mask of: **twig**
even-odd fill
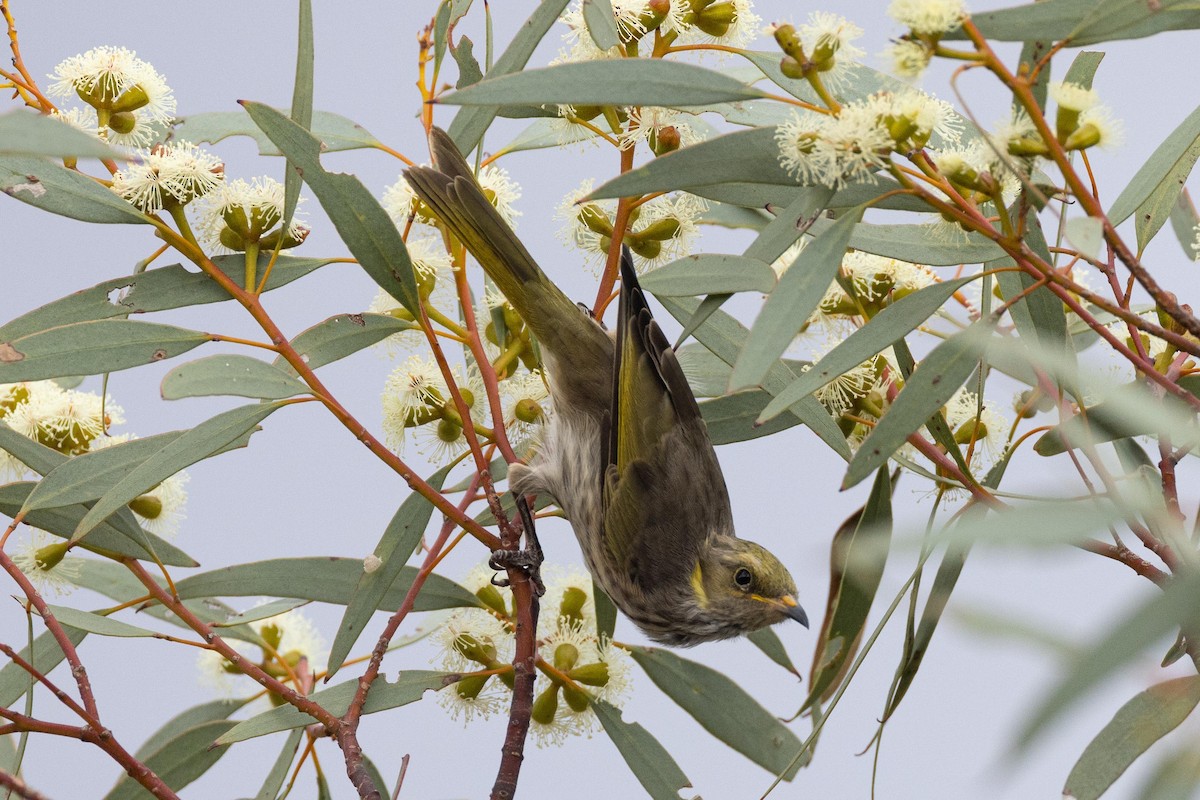
[[[617,276],[622,244],[628,225],[633,198],[629,197],[621,197],[618,202],[613,224],[613,231],[605,269],[602,275],[592,313],[597,319],[601,319],[613,292]],[[633,168],[634,148],[629,148],[621,151],[620,173],[624,174]]]
[[[19,778],[3,770],[0,770],[0,785],[9,790],[9,792],[15,792],[18,796],[24,800],[50,800],[47,796],[31,788],[23,781]]]

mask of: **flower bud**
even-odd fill
[[[809,72],[804,63],[790,56],[785,56],[780,63],[780,70],[785,77],[796,79],[802,79],[806,77]]]
[[[515,404],[514,411],[514,415],[517,420],[529,424],[540,422],[544,417],[544,412],[541,406],[535,401],[529,398],[523,398]]]
[[[149,96],[145,89],[139,85],[135,85],[122,93],[119,97],[115,98],[109,106],[110,110],[114,112],[131,112],[144,107],[150,102]]]
[[[458,441],[463,434],[463,428],[461,424],[454,419],[445,416],[437,422],[436,435],[439,440],[448,444],[452,444]],[[455,417],[457,417],[457,412],[455,411]]]
[[[150,494],[146,494],[138,497],[128,503],[129,509],[140,516],[147,519],[156,519],[161,515],[163,508],[163,504],[160,498]]]
[[[488,607],[499,614],[507,616],[509,612],[506,607],[504,599],[496,587],[489,583],[476,591],[476,597]]]
[[[583,621],[583,609],[587,599],[587,595],[585,591],[577,587],[568,587],[564,592],[560,607],[559,617],[565,617],[574,622],[578,623]]]
[[[552,723],[556,714],[558,705],[558,686],[552,683],[533,702],[531,714],[532,720],[540,724],[547,725]]]
[[[469,633],[461,633],[454,639],[453,648],[464,657],[486,667],[495,662],[497,654],[496,648],[490,644],[484,644]]]
[[[602,687],[607,685],[610,677],[608,666],[605,662],[597,662],[576,667],[568,672],[568,676],[576,682],[592,686]]]
[[[681,145],[681,136],[676,126],[665,126],[652,130],[648,139],[649,146],[656,156],[661,156],[678,149]]]
[[[283,632],[281,628],[276,624],[272,623],[267,623],[260,628],[259,633],[263,640],[271,650],[277,650],[282,640]]]
[[[660,242],[652,240],[647,241],[635,236],[630,236],[625,240],[631,250],[636,254],[647,260],[652,260],[658,257],[661,253],[662,247]]]
[[[456,682],[454,689],[459,696],[465,699],[472,700],[476,699],[485,686],[491,675],[466,675]]]
[[[590,699],[587,694],[572,686],[565,684],[562,687],[563,695],[569,707],[576,713],[581,713],[585,711],[590,703]]]
[[[793,25],[785,24],[776,27],[773,33],[774,38],[781,49],[786,55],[801,63],[807,60],[803,48],[802,42]]]
[[[594,232],[603,236],[611,236],[613,232],[611,221],[601,208],[595,204],[587,204],[582,207],[577,214],[577,219],[589,229]]]
[[[569,643],[564,643],[557,646],[554,651],[553,660],[555,668],[562,672],[566,672],[572,669],[578,661],[579,655],[578,649],[573,645]]]
[[[1100,143],[1102,136],[1100,129],[1092,123],[1086,123],[1073,131],[1062,143],[1065,150],[1083,150],[1094,146]]]
[[[116,132],[122,134],[127,134],[133,131],[137,125],[137,120],[134,114],[128,111],[124,111],[111,114],[108,118],[107,123],[107,127]]]
[[[981,420],[976,419],[972,419],[963,423],[954,433],[954,441],[961,445],[968,445],[973,441],[977,442],[986,438],[988,434],[988,430]]]
[[[672,217],[658,220],[633,235],[644,240],[665,241],[678,236],[682,227],[680,221]]]
[[[737,15],[736,10],[732,2],[711,3],[695,16],[694,23],[701,31],[715,38],[725,37]]]
[[[65,542],[57,542],[37,549],[34,553],[34,562],[40,570],[47,571],[51,570],[60,563],[69,551],[69,545]]]
[[[274,250],[277,246],[283,249],[287,249],[297,247],[305,241],[311,230],[307,225],[292,223],[285,232],[281,228],[261,238],[259,243],[261,248],[268,250]],[[420,281],[420,273],[417,280]]]

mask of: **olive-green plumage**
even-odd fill
[[[469,167],[447,134],[435,128],[430,137],[435,167],[409,169],[405,176],[420,198],[476,258],[540,341],[555,406],[544,441],[532,463],[510,468],[510,486],[519,493],[552,495],[571,522],[592,575],[617,606],[654,640],[681,646],[740,635],[789,618],[808,623],[795,598],[795,584],[785,567],[764,547],[735,537],[727,489],[698,406],[673,351],[651,315],[626,251],[621,262],[622,287],[615,338],[568,298],[545,275],[481,191]]]

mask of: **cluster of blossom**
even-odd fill
[[[595,42],[587,27],[583,12],[583,1],[579,0],[559,18],[568,29],[563,38],[567,48],[559,54],[558,62],[575,62],[622,57],[629,51],[635,52],[644,37],[652,34],[673,44],[718,43],[732,47],[743,47],[757,35],[762,20],[753,12],[751,0],[613,0],[611,4],[621,44],[608,49],[602,49]]]
[[[893,0],[888,9],[890,16],[909,30],[888,50],[895,73],[902,77],[914,78],[920,76],[930,63],[940,40],[945,34],[957,29],[968,14],[963,0]]]
[[[324,671],[327,646],[315,624],[298,610],[292,610],[268,618],[252,622],[249,626],[260,639],[257,647],[247,642],[233,639],[226,640],[244,661],[254,663],[269,675],[285,683],[297,680],[302,684],[296,688],[306,693],[311,690],[313,677]],[[203,650],[199,656],[198,665],[201,683],[226,696],[235,697],[258,686],[238,677],[244,674],[242,669],[215,650]],[[271,695],[272,704],[279,705],[284,701]]]
[[[76,456],[100,450],[135,438],[132,434],[111,435],[109,429],[124,422],[123,410],[109,399],[93,393],[64,388],[54,381],[45,380],[0,385],[0,423],[19,434],[68,456]],[[28,546],[14,559],[39,588],[64,593],[72,586],[71,581],[78,573],[76,559],[66,557],[69,549],[66,544],[34,529]],[[183,518],[187,495],[184,487],[189,477],[185,471],[168,478],[130,503],[129,507],[142,527],[160,535],[173,536]],[[0,481],[21,480],[35,475],[31,469],[6,451],[0,450]]]
[[[590,704],[597,699],[620,705],[629,693],[631,659],[627,652],[598,634],[591,578],[581,570],[561,571],[549,567],[543,571],[547,587],[537,631],[538,672],[530,732],[541,746],[562,744],[569,736],[590,735],[598,725]],[[465,673],[463,679],[438,693],[439,701],[456,717],[466,722],[508,712],[513,682],[514,614],[511,593],[490,583],[495,571],[480,566],[463,581],[488,608],[459,609],[437,633],[442,648],[437,663],[447,671]]]
[[[168,125],[172,124],[177,103],[168,84],[152,66],[125,48],[98,47],[60,62],[52,76],[51,95],[79,98],[86,106],[57,110],[56,116],[75,127],[112,144],[133,148],[127,165],[113,174],[111,190],[148,215],[166,211],[184,222],[178,215],[196,199],[195,210],[202,243],[210,253],[241,252],[252,249],[292,248],[303,242],[310,229],[294,215],[285,232],[281,225],[284,214],[284,186],[271,178],[225,181],[224,165],[215,155],[185,140],[162,142]]]

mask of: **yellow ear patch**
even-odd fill
[[[703,583],[702,569],[699,561],[690,576],[690,582],[695,594],[697,600],[702,607],[707,607],[708,603],[708,598]]]

